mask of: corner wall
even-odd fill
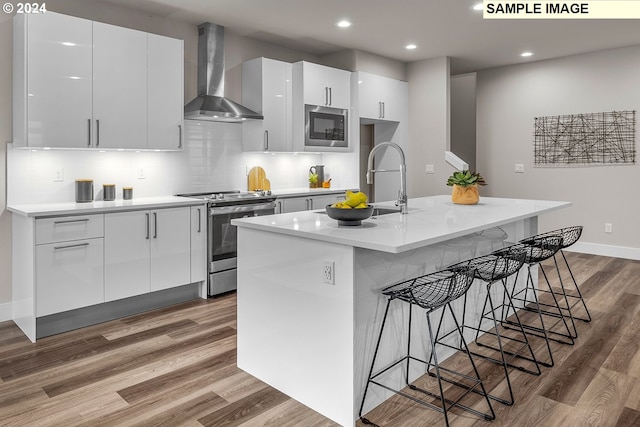
[[[637,222],[640,200],[635,189],[628,183],[635,183],[640,175],[640,165],[538,168],[533,165],[534,117],[579,113],[604,112],[618,110],[638,110],[640,106],[640,45],[521,65],[504,67],[477,72],[477,153],[478,171],[484,175],[488,183],[482,193],[491,196],[572,201],[573,207],[540,217],[539,230],[544,231],[572,225],[584,225],[582,238],[576,247],[591,253],[640,259],[640,228]],[[515,163],[524,163],[524,174],[514,174]],[[613,223],[613,233],[604,233],[604,223]]]

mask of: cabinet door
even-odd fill
[[[26,96],[27,109],[26,128],[26,146],[65,147],[78,148],[90,146],[91,140],[92,96],[92,22],[82,19],[49,12],[45,14],[28,15],[27,36],[27,93],[15,95]]]
[[[135,211],[119,213],[106,214],[104,219],[105,227],[105,300],[110,301],[150,292],[150,258],[151,222],[150,211]]]
[[[303,64],[304,70],[304,103],[308,104],[328,106],[349,109],[350,107],[350,73],[347,71],[306,62]]]
[[[159,290],[182,285],[190,283],[190,274],[191,270],[190,259],[190,221],[191,215],[189,207],[155,210],[151,212],[152,219],[151,236],[151,291]]]
[[[147,82],[148,92],[148,118],[147,131],[149,148],[164,149],[175,149],[182,148],[182,132],[184,111],[183,106],[184,101],[183,90],[183,41],[153,34],[148,34],[148,78]]]
[[[408,83],[399,80],[384,78],[382,79],[380,98],[383,103],[382,110],[382,120],[399,122],[408,120]]]
[[[309,199],[308,197],[296,197],[292,198],[281,199],[282,203],[283,211],[285,213],[303,211],[308,209]]]
[[[103,252],[103,238],[80,240],[68,242],[58,242],[36,246],[36,317],[39,317],[97,304],[104,302],[104,275]]]
[[[379,76],[362,72],[358,72],[358,77],[357,81],[358,89],[359,114],[361,118],[380,119],[382,118],[382,101],[380,93],[380,87],[382,78]]]
[[[206,206],[192,206],[191,211],[191,282],[205,281],[207,278],[207,224],[208,214]]]
[[[407,83],[397,80],[362,72],[358,72],[358,85],[359,113],[360,117],[378,120],[397,121],[402,121],[407,119],[408,98],[407,87]]]
[[[147,148],[147,33],[97,22],[93,22],[93,115],[95,123],[95,146],[101,148]]]
[[[242,84],[243,104],[262,114],[265,118],[261,121],[252,121],[243,123],[243,151],[292,152],[292,64],[265,58],[257,58],[243,64],[243,77]]]
[[[329,194],[331,195],[313,196],[311,199],[310,205],[311,205],[310,209],[316,210],[319,209],[323,209],[327,206],[341,200],[344,200],[344,194]]]

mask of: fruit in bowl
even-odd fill
[[[366,193],[347,191],[345,195],[345,200],[326,206],[326,213],[330,218],[338,220],[338,225],[353,226],[361,225],[361,221],[370,217],[373,212],[373,206],[368,204]]]

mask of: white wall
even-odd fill
[[[573,207],[541,217],[539,227],[543,231],[570,225],[583,225],[582,248],[590,252],[640,259],[640,227],[637,219],[640,203],[634,184],[640,176],[639,164],[618,166],[537,168],[533,166],[534,117],[622,110],[638,110],[640,106],[640,46],[636,46],[482,71],[477,73],[477,154],[478,168],[489,184],[483,188],[483,195],[572,201]],[[524,163],[525,174],[514,174],[515,163]],[[604,223],[613,223],[613,233],[604,233]]]
[[[475,73],[451,76],[450,83],[451,123],[450,150],[467,163],[469,164],[469,170],[474,171],[476,168],[476,102],[475,98],[476,90],[476,77]]]
[[[407,154],[408,186],[409,197],[416,197],[450,193],[450,188],[446,186],[446,182],[453,169],[444,162],[444,154],[449,146],[449,58],[443,57],[434,59],[415,62],[408,65],[407,75],[409,86],[409,149]],[[435,174],[425,174],[425,164],[434,164]]]

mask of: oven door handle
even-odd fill
[[[212,216],[224,214],[233,213],[250,212],[260,210],[275,208],[276,205],[275,202],[266,202],[268,203],[253,204],[239,205],[229,206],[211,207],[209,210],[209,214]]]

